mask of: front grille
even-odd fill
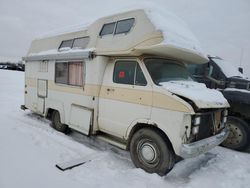
[[[199,131],[197,135],[195,136],[196,138],[196,140],[200,140],[206,138],[207,138],[213,134],[213,119],[212,114],[205,114],[207,115],[202,115],[201,118],[201,122],[199,126]]]
[[[200,114],[201,120],[201,122],[199,126],[199,130],[198,134],[194,135],[196,141],[204,139],[214,135],[214,133],[218,132],[220,130],[221,120],[221,110],[216,110],[218,111],[215,111],[207,113],[202,113]]]

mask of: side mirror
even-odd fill
[[[243,75],[243,68],[242,67],[238,67],[238,71],[242,73]]]

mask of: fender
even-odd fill
[[[157,127],[157,125],[152,121],[148,119],[137,119],[133,121],[129,126],[126,131],[126,133],[124,139],[127,140],[128,140],[132,129],[137,125],[140,124],[144,124]]]

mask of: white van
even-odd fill
[[[101,18],[85,29],[55,36],[34,40],[27,55],[24,59],[26,65],[25,74],[25,104],[21,109],[29,109],[34,112],[52,120],[53,127],[59,131],[65,132],[70,128],[78,131],[88,136],[95,136],[121,148],[130,151],[132,160],[136,166],[141,168],[148,172],[163,175],[170,171],[175,163],[177,156],[184,158],[193,157],[205,152],[218,145],[227,137],[228,132],[224,125],[227,115],[227,109],[229,105],[221,93],[215,90],[208,89],[202,84],[194,82],[190,79],[186,65],[188,63],[204,63],[209,60],[196,48],[190,48],[183,43],[181,47],[176,43],[171,43],[173,34],[169,35],[152,21],[154,15],[143,10],[135,10],[107,17]],[[185,39],[184,34],[181,39]]]

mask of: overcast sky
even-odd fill
[[[0,60],[13,59],[19,59],[26,54],[32,39],[46,33],[73,25],[84,25],[104,15],[108,15],[112,11],[128,5],[134,2],[133,0],[107,0],[105,1],[91,0],[5,0],[0,0]],[[152,1],[170,10],[185,21],[200,41],[205,51],[211,54],[218,55],[233,62],[237,67],[241,63],[244,68],[248,76],[250,76],[250,0],[169,0],[154,0]],[[136,2],[144,3],[149,0],[137,0]]]

